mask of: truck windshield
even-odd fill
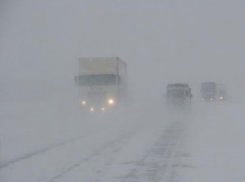
[[[201,92],[210,93],[211,93],[215,92],[216,88],[214,83],[205,83],[207,84],[202,84],[201,88]]]
[[[100,74],[98,75],[79,75],[78,80],[78,85],[80,86],[84,86],[101,85],[113,85],[117,83],[117,76],[114,74]]]
[[[167,97],[184,97],[185,95],[185,91],[181,89],[171,89],[173,90],[168,90],[167,93]]]

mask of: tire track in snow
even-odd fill
[[[83,138],[85,136],[81,136],[68,140],[65,141],[60,143],[51,145],[40,150],[30,153],[14,159],[12,160],[10,160],[6,162],[0,163],[0,170],[14,164],[19,162],[23,160],[25,160],[37,155],[44,153],[53,149],[56,149],[57,148],[65,145],[76,141]]]
[[[105,150],[107,150],[111,148],[113,151],[117,150],[122,146],[120,145],[115,148],[115,144],[119,144],[118,143],[122,144],[124,140],[126,140],[130,138],[131,134],[128,134],[121,136],[116,139],[112,141],[107,143],[93,152],[93,153],[86,157],[82,159],[76,163],[72,165],[68,166],[48,179],[46,178],[48,177],[38,180],[38,182],[52,182],[58,180],[63,177],[63,176],[76,169],[79,167],[81,167],[84,163],[88,162],[94,158],[100,155]]]
[[[183,131],[184,130],[181,122],[176,122],[165,130],[164,134],[160,138],[153,148],[151,148],[147,154],[139,161],[134,164],[136,166],[125,176],[121,177],[121,182],[155,182],[165,180],[170,181],[174,181],[175,175],[174,167],[174,163],[178,146],[180,144]],[[116,181],[119,181],[120,177],[119,179]]]

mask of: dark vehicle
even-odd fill
[[[176,83],[174,84],[168,84],[167,88],[165,89],[167,90],[166,93],[167,106],[171,108],[176,108],[189,109],[191,105],[191,97],[192,99],[191,89],[188,84]]]
[[[204,101],[222,101],[226,100],[226,89],[224,84],[220,84],[213,82],[203,82],[205,83],[201,83],[201,91],[200,89],[201,96],[201,100]]]

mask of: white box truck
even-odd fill
[[[79,69],[78,74],[76,77],[76,83],[78,87],[78,92],[79,102],[83,109],[87,110],[91,112],[100,111],[98,112],[103,112],[121,104],[125,98],[127,93],[127,64],[118,57],[93,57],[89,58],[79,58]]]

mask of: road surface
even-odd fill
[[[84,181],[89,182],[146,182],[193,181],[197,180],[197,176],[201,174],[203,182],[207,179],[205,175],[209,174],[208,169],[203,169],[206,160],[213,156],[209,153],[205,152],[206,149],[215,145],[217,150],[219,149],[213,139],[209,135],[215,136],[215,131],[219,130],[220,134],[224,137],[223,131],[220,127],[220,122],[223,118],[223,111],[230,111],[229,115],[231,119],[239,119],[232,116],[233,112],[238,112],[241,107],[241,103],[235,103],[227,102],[221,104],[217,103],[211,104],[207,104],[197,103],[191,113],[188,114],[179,112],[167,113],[161,105],[153,110],[151,107],[145,106],[140,108],[136,105],[102,115],[97,115],[84,118],[80,116],[73,127],[67,128],[75,133],[60,137],[60,141],[53,142],[46,142],[47,146],[37,147],[35,150],[17,155],[18,151],[14,152],[11,159],[1,160],[0,169],[0,179],[4,182],[72,182]],[[237,126],[242,123],[238,121],[234,122]],[[225,120],[225,125],[231,124]],[[8,135],[4,132],[5,140]],[[7,149],[5,149],[2,156],[6,153]],[[226,143],[227,148],[231,143]],[[198,150],[202,147],[203,151]],[[65,131],[63,127],[61,131]],[[46,131],[42,131],[44,135]],[[48,137],[50,135],[47,130]],[[217,161],[216,165],[220,165]]]

